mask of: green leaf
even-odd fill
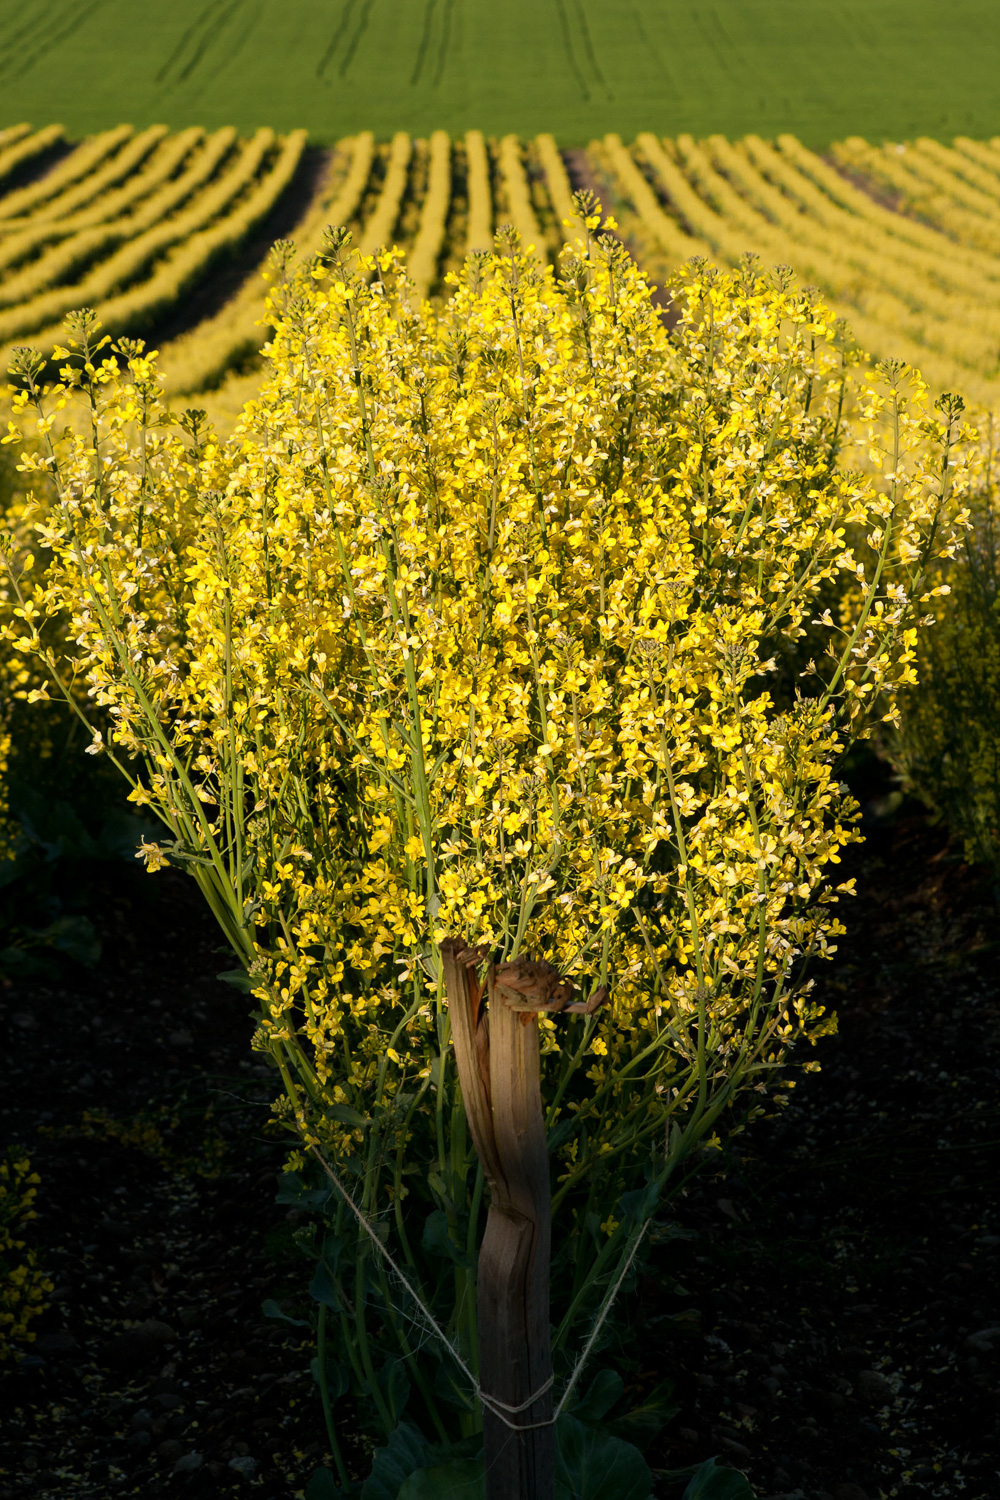
[[[55,950],[80,963],[91,967],[99,961],[102,949],[100,941],[90,920],[83,915],[67,915],[58,918],[42,930],[30,932],[29,936],[33,944],[39,944]]]
[[[446,1358],[438,1365],[433,1384],[434,1395],[465,1412],[473,1412],[476,1408],[476,1401],[470,1389],[467,1379],[458,1369],[450,1358]]]
[[[304,1500],[345,1500],[348,1493],[339,1486],[330,1471],[325,1468],[316,1469],[304,1489]]]
[[[252,982],[244,969],[240,968],[220,972],[216,975],[217,979],[245,994],[249,994],[252,988]]]
[[[348,1392],[350,1388],[350,1381],[343,1367],[334,1359],[328,1356],[326,1360],[326,1371],[327,1389],[331,1402],[335,1402]],[[310,1371],[317,1386],[319,1385],[320,1367],[318,1358],[313,1358],[310,1362]]]
[[[352,1107],[344,1104],[327,1103],[323,1106],[325,1113],[339,1122],[355,1128],[366,1128],[370,1123],[370,1119]]]
[[[644,1399],[640,1405],[609,1423],[609,1429],[614,1435],[636,1445],[641,1451],[645,1451],[658,1435],[661,1430],[679,1411],[680,1407],[673,1399],[674,1385],[672,1381],[666,1380],[657,1386]]]
[[[587,1423],[598,1423],[603,1419],[621,1397],[624,1387],[623,1380],[617,1372],[610,1369],[605,1369],[598,1372],[584,1396],[572,1409],[572,1415],[579,1421]]]
[[[398,1493],[397,1500],[485,1500],[485,1469],[483,1460],[468,1459],[451,1461],[415,1471],[404,1482]]]
[[[309,1320],[293,1318],[284,1313],[278,1303],[272,1299],[266,1299],[261,1306],[261,1311],[264,1316],[270,1319],[280,1320],[293,1326],[304,1327],[311,1326]]]
[[[335,1312],[341,1310],[343,1304],[328,1266],[322,1262],[319,1262],[309,1287],[309,1294],[314,1300]]]
[[[627,1192],[620,1198],[619,1202],[625,1221],[637,1227],[652,1217],[658,1205],[662,1183],[655,1179],[643,1188]]]
[[[316,1189],[306,1189],[298,1173],[281,1173],[275,1200],[276,1204],[291,1205],[301,1209],[317,1209],[323,1206],[331,1195],[331,1189],[324,1187]]]
[[[400,1423],[390,1436],[385,1446],[376,1450],[371,1471],[361,1490],[361,1500],[398,1500],[402,1485],[411,1474],[428,1466],[428,1459],[431,1455],[430,1445],[416,1427],[406,1423]]]
[[[399,1422],[410,1396],[411,1387],[404,1361],[398,1358],[390,1358],[376,1373],[376,1380],[386,1406],[393,1420]]]
[[[699,1467],[684,1492],[682,1500],[754,1500],[754,1493],[745,1475],[733,1469],[718,1466],[714,1456]]]
[[[652,1489],[651,1471],[637,1448],[604,1430],[584,1424],[572,1416],[562,1415],[556,1425],[557,1449],[556,1471],[558,1500],[650,1500]]]
[[[548,1153],[552,1154],[571,1137],[579,1127],[579,1123],[575,1116],[570,1115],[557,1123],[547,1134],[546,1141]]]
[[[433,1258],[445,1258],[462,1267],[468,1267],[470,1263],[464,1247],[456,1245],[451,1236],[447,1215],[442,1209],[435,1209],[428,1216],[424,1226],[422,1241],[422,1248]]]

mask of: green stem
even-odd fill
[[[318,1380],[329,1444],[341,1484],[346,1487],[349,1481],[334,1424],[332,1402],[330,1397],[326,1361],[326,1325],[327,1309],[325,1304],[320,1304],[317,1329],[317,1354]]]

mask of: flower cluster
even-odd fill
[[[44,1310],[45,1297],[54,1287],[38,1266],[36,1251],[26,1248],[26,1242],[20,1236],[23,1225],[35,1217],[33,1206],[40,1180],[24,1153],[16,1149],[8,1149],[0,1164],[0,1360],[12,1357],[16,1342],[31,1342],[35,1336],[29,1325],[32,1318]]]
[[[193,411],[174,424],[158,402],[153,355],[122,341],[113,352],[86,316],[78,317],[58,384],[44,395],[29,360],[15,404],[41,445],[22,465],[56,481],[59,500],[36,524],[49,562],[33,593],[23,585],[15,634],[23,651],[40,651],[67,692],[81,679],[112,725],[106,745],[167,833],[144,849],[152,866],[174,860],[194,873],[250,975],[260,1010],[256,1045],[276,1060],[304,1141],[330,1140],[345,1157],[361,1142],[372,1099],[397,1095],[411,1112],[440,1110],[448,1047],[437,944],[446,936],[548,959],[583,996],[607,983],[612,1003],[594,1016],[544,1024],[549,1120],[576,1118],[564,1148],[566,1191],[600,1161],[661,1137],[671,1112],[705,1131],[734,1093],[780,1065],[791,1042],[831,1028],[803,972],[839,932],[827,875],[853,834],[854,806],[834,774],[839,755],[909,679],[928,560],[952,547],[963,480],[951,447],[943,482],[925,455],[953,435],[958,413],[928,418],[919,379],[891,366],[865,397],[874,472],[849,473],[842,464],[847,357],[830,313],[785,276],[691,265],[670,287],[678,322],[668,331],[642,274],[591,214],[586,238],[543,273],[503,231],[494,254],[471,256],[444,307],[418,311],[397,255],[351,259],[341,232],[282,295],[267,381],[224,446]],[[71,621],[63,657],[44,646],[36,621],[49,614]],[[88,418],[55,430],[78,393]]]

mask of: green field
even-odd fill
[[[170,0],[0,0],[0,123],[59,120],[75,136],[117,123],[291,128],[303,125],[321,142],[368,127],[382,137],[400,128],[416,133],[477,127],[489,133],[552,131],[563,144],[583,144],[607,130],[741,134],[792,131],[812,147],[856,131],[871,137],[990,135],[1000,129],[1000,39],[995,0],[563,0]]]

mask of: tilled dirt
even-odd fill
[[[300,1330],[263,1318],[261,1301],[290,1291],[301,1300],[305,1270],[298,1264],[287,1210],[274,1206],[276,1176],[286,1148],[263,1131],[273,1087],[253,1065],[245,999],[213,976],[232,966],[192,884],[172,872],[137,878],[111,872],[93,907],[106,955],[95,973],[73,972],[71,984],[9,986],[2,992],[8,1063],[2,1119],[5,1138],[26,1146],[42,1179],[31,1237],[56,1288],[50,1309],[34,1323],[39,1335],[17,1367],[0,1366],[0,1404],[6,1412],[0,1449],[0,1496],[45,1499],[167,1493],[224,1496],[250,1488],[263,1495],[289,1496],[310,1476],[325,1446],[321,1408],[307,1365],[313,1351]]]
[[[1000,1495],[1000,1199],[1000,919],[995,891],[923,817],[911,812],[892,826],[870,828],[865,849],[852,861],[860,892],[845,916],[850,929],[822,991],[840,1017],[839,1036],[821,1045],[822,1072],[804,1077],[779,1118],[756,1122],[677,1205],[678,1220],[699,1237],[663,1253],[663,1269],[675,1275],[687,1297],[647,1281],[641,1318],[648,1363],[675,1379],[681,1412],[666,1434],[663,1465],[677,1466],[713,1452],[748,1473],[758,1493],[819,1500],[920,1500],[931,1496],[991,1500]]]
[[[847,913],[850,930],[822,986],[841,1019],[839,1036],[821,1045],[822,1073],[805,1076],[778,1117],[756,1122],[674,1204],[679,1222],[696,1237],[661,1246],[630,1310],[640,1346],[639,1387],[672,1377],[680,1410],[649,1457],[655,1467],[678,1468],[714,1453],[748,1473],[759,1495],[828,1500],[1000,1497],[1000,1346],[998,1160],[1000,1141],[1000,974],[996,893],[919,814],[906,811],[892,824],[875,823],[854,863],[860,894]],[[272,1080],[252,1059],[245,1000],[213,977],[231,965],[192,887],[171,871],[152,878],[107,872],[95,895],[106,955],[95,972],[69,971],[61,982],[8,984],[0,993],[7,1058],[2,1134],[27,1147],[42,1179],[32,1238],[57,1289],[23,1360],[1,1367],[0,1500],[176,1494],[293,1496],[324,1456],[325,1438],[308,1332],[263,1318],[261,1301],[301,1302],[309,1266],[295,1248],[296,1216],[272,1201],[284,1144],[264,1129]]]

